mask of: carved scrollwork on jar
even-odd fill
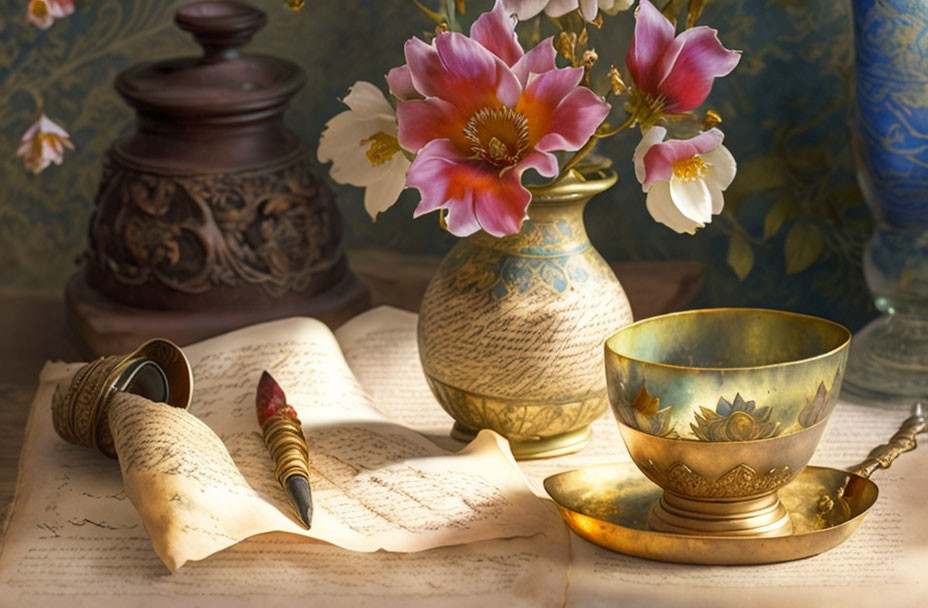
[[[273,170],[197,175],[161,175],[130,167],[109,156],[90,229],[90,263],[118,284],[129,286],[148,285],[190,294],[202,293],[214,287],[259,286],[270,298],[305,290],[316,275],[330,269],[342,261],[340,221],[329,192],[309,171],[308,163],[302,157]]]

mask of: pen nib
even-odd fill
[[[286,484],[287,492],[291,499],[294,508],[298,516],[308,530],[311,526],[312,517],[313,511],[313,505],[309,483],[305,477],[294,475],[287,479]]]

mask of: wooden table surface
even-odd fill
[[[66,322],[64,302],[60,296],[9,288],[0,288],[0,437],[0,523],[4,520],[15,491],[19,456],[30,405],[37,387],[38,375],[46,360],[81,361],[79,351]],[[628,294],[636,319],[685,308],[702,284],[702,266],[692,262],[638,262],[612,264]],[[432,256],[415,256],[383,252],[356,251],[351,254],[352,268],[371,286],[373,303],[390,305],[415,311],[439,260]]]

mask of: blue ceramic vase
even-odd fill
[[[864,255],[864,273],[878,308],[884,313],[855,336],[844,386],[858,394],[878,398],[922,397],[928,394],[928,0],[854,0],[855,64],[857,108],[857,149],[860,187],[877,223]]]

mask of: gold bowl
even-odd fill
[[[847,358],[851,332],[837,323],[805,315],[771,310],[729,308],[688,311],[647,319],[624,328],[605,342],[605,366],[609,399],[631,457],[641,471],[664,491],[649,513],[649,527],[662,532],[735,536],[776,536],[791,533],[789,516],[776,492],[800,473],[814,452],[837,400]]]

